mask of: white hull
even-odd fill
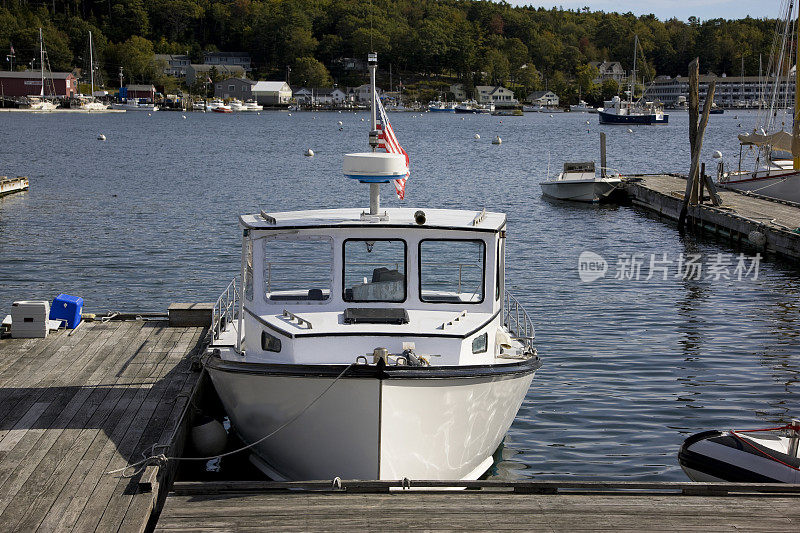
[[[743,191],[749,191],[756,194],[782,200],[800,203],[800,172],[772,171],[770,175],[765,171],[754,174],[729,175],[726,180],[720,182],[719,185],[726,188]]]
[[[293,480],[332,479],[337,476],[343,479],[422,479],[453,480],[476,479],[492,464],[491,458],[511,425],[533,379],[533,370],[527,373],[473,377],[388,379],[343,377],[316,403],[290,424],[255,446],[254,450],[266,464],[283,478]],[[305,375],[258,374],[228,371],[211,364],[209,370],[210,376],[235,428],[246,443],[258,441],[298,414],[331,384],[335,377],[314,377],[311,370]]]
[[[549,197],[557,199],[592,203],[597,202],[606,197],[618,187],[620,180],[616,180],[599,180],[595,181],[575,180],[548,181],[540,183],[543,194]]]

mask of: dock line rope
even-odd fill
[[[762,429],[744,430],[731,430],[730,433],[743,444],[745,444],[754,449],[762,455],[769,459],[779,463],[795,471],[800,471],[800,468],[791,465],[772,455],[758,446],[739,435],[739,433],[750,433],[786,430],[800,432],[800,427],[792,424],[787,424],[786,426]]]
[[[206,457],[179,457],[167,456],[162,453],[157,455],[155,452],[157,448],[166,448],[170,445],[160,444],[156,443],[151,446],[150,455],[146,457],[142,460],[124,467],[105,472],[110,475],[121,473],[121,477],[125,478],[129,478],[133,477],[144,470],[147,466],[154,465],[165,465],[169,460],[178,461],[207,461],[224,457],[246,450],[260,443],[273,436],[286,427],[295,421],[306,412],[326,394],[330,391],[333,386],[357,363],[353,362],[348,365],[327,387],[306,406],[300,411],[277,428],[263,437],[253,442],[235,450],[212,456]],[[128,469],[134,469],[132,472],[128,473]]]

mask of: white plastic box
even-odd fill
[[[11,315],[12,319],[11,330],[11,336],[15,338],[47,338],[49,323],[48,321],[50,306],[48,301],[17,301],[12,304]]]

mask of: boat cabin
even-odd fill
[[[243,337],[240,344],[248,361],[301,364],[349,364],[362,355],[372,363],[374,350],[384,347],[389,354],[401,354],[409,349],[433,365],[490,364],[512,346],[503,330],[504,286],[505,214],[483,211],[387,209],[381,217],[369,218],[358,208],[244,215],[240,219],[243,237],[241,318]]]

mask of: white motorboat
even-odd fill
[[[607,171],[601,172],[601,176],[597,177],[594,162],[581,162],[579,163],[564,163],[563,171],[554,178],[540,183],[544,195],[549,197],[558,199],[592,203],[601,201],[606,198],[622,184],[618,171]]]
[[[794,420],[790,425],[765,429],[737,431],[708,431],[696,434],[687,438],[681,447],[678,455],[680,466],[692,481],[711,482],[800,483],[800,457],[798,453],[798,444],[800,440],[800,421]]]
[[[456,103],[450,103],[439,100],[429,102],[428,107],[428,111],[433,112],[443,112],[456,113]]]
[[[263,110],[263,106],[252,100],[249,100],[243,103],[244,108],[243,111],[261,111]]]
[[[111,109],[119,109],[129,111],[142,111],[155,112],[159,110],[157,105],[143,100],[139,100],[135,98],[129,98],[122,102],[116,102],[111,104]]]
[[[205,111],[206,109],[206,105],[205,101],[201,100],[193,102],[192,106],[192,110],[195,111]]]
[[[245,104],[241,101],[235,98],[229,102],[228,106],[231,110],[232,111],[237,112],[246,111],[246,109]]]
[[[242,215],[239,220],[243,237],[241,297],[234,281],[216,303],[212,322],[213,340],[204,363],[236,432],[254,452],[253,463],[274,479],[477,479],[493,464],[493,455],[508,430],[541,363],[533,345],[533,326],[526,312],[505,289],[504,268],[506,216],[498,212],[402,208],[380,209],[380,185],[409,175],[404,154],[371,152],[345,155],[344,175],[370,186],[370,209],[333,209]],[[392,131],[388,121],[381,120],[381,131]],[[377,136],[371,136],[372,147],[382,147]],[[370,63],[374,88],[375,63]]]
[[[590,106],[586,101],[580,100],[578,104],[570,105],[569,108],[570,112],[582,112],[595,113],[598,111],[594,107]]]
[[[720,152],[714,155],[720,160],[717,172],[717,182],[722,187],[793,202],[800,202],[800,121],[794,119],[800,111],[800,101],[787,91],[777,88],[800,84],[800,69],[794,68],[796,58],[792,57],[794,47],[791,43],[795,21],[792,12],[795,2],[790,1],[783,4],[786,10],[780,23],[773,53],[774,75],[765,78],[763,91],[770,99],[758,116],[756,127],[749,133],[738,135],[740,148],[737,168],[727,171]],[[792,132],[783,130],[786,124],[792,125]],[[800,36],[800,25],[797,25],[795,36]]]
[[[206,110],[210,111],[214,111],[213,110],[221,107],[225,107],[225,103],[222,99],[218,98],[214,98],[212,99],[206,103]]]

